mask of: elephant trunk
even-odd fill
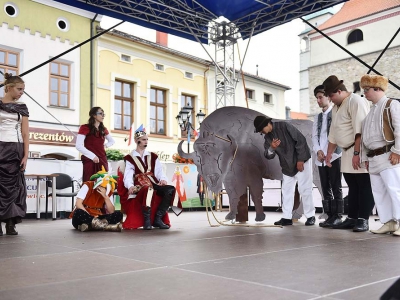
[[[185,141],[181,141],[178,146],[178,153],[180,157],[187,159],[195,159],[195,154],[194,152],[190,153],[187,153],[183,152],[182,147],[182,143]]]

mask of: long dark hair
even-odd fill
[[[96,136],[98,132],[100,136],[104,137],[105,135],[105,127],[103,123],[104,122],[100,122],[98,129],[95,126],[95,117],[98,111],[98,110],[102,110],[104,114],[104,110],[100,107],[94,107],[89,111],[89,115],[90,117],[88,121],[89,128],[90,130],[90,134]]]

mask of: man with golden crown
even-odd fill
[[[84,182],[77,196],[75,208],[73,212],[71,212],[72,224],[75,228],[83,232],[90,230],[100,230],[121,232],[122,226],[121,222],[123,216],[120,211],[115,211],[115,208],[113,204],[113,197],[117,176],[110,176],[102,165],[102,170],[90,177],[90,181]]]
[[[120,178],[118,185],[118,191],[121,198],[121,206],[127,216],[123,224],[123,229],[135,229],[143,226],[144,230],[151,230],[153,226],[162,229],[170,229],[170,224],[169,217],[167,213],[168,208],[172,206],[174,212],[179,215],[182,210],[180,201],[177,193],[175,187],[167,184],[167,178],[163,173],[162,166],[156,154],[146,150],[148,143],[148,137],[143,127],[142,125],[135,131],[134,140],[137,146],[130,154],[124,157],[125,163],[125,170],[122,183]]]

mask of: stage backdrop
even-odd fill
[[[192,164],[165,163],[164,163],[163,162],[164,171],[168,179],[168,184],[172,185],[176,187],[180,197],[182,201],[183,208],[205,207],[201,205],[199,196],[197,192],[197,178],[198,174],[196,165]]]

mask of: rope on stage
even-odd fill
[[[207,217],[210,227],[228,226],[247,227],[276,227],[283,228],[283,226],[277,225],[262,225],[244,224],[240,224],[232,223],[230,224],[225,222],[232,222],[228,220],[226,221],[222,221],[218,220],[213,211],[211,203],[211,199],[208,198],[209,192],[208,188],[206,184],[204,184],[205,193],[205,197]],[[215,220],[219,225],[215,225],[211,224],[209,213],[209,208]]]

